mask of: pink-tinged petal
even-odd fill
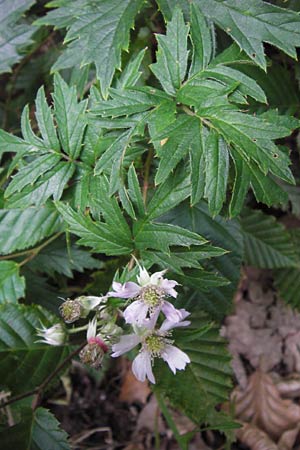
[[[140,337],[135,334],[131,334],[129,335],[123,335],[120,339],[120,341],[112,346],[112,350],[113,352],[112,357],[117,357],[131,350],[137,345],[141,342],[141,341]]]
[[[114,290],[115,291],[112,291],[108,292],[107,296],[109,297],[128,298],[133,298],[137,296],[140,290],[141,289],[139,285],[133,282],[127,282],[122,285],[121,283],[117,282],[113,282],[112,286]]]
[[[181,314],[181,320],[185,319],[185,318],[191,314],[191,313],[186,310],[182,308],[182,309],[179,310]]]
[[[152,369],[151,360],[150,354],[146,351],[142,350],[137,356],[134,360],[132,364],[132,371],[135,376],[139,381],[143,382],[147,377],[151,383],[155,384],[155,380]]]
[[[138,283],[142,286],[149,284],[150,280],[150,276],[148,272],[145,268],[140,266],[140,271],[139,276],[137,276]]]
[[[142,324],[142,323],[145,319],[147,315],[148,310],[148,306],[143,302],[139,300],[132,302],[125,310],[124,309],[123,315],[126,322],[132,324],[136,323],[137,324]]]
[[[92,338],[96,337],[97,322],[97,318],[95,317],[90,321],[89,322],[87,332],[87,339],[88,341]]]
[[[161,352],[161,357],[166,361],[169,366],[169,367],[174,374],[176,373],[176,370],[184,370],[187,363],[190,363],[190,359],[187,354],[182,351],[176,347],[171,345],[166,345],[162,353]]]
[[[160,313],[160,307],[157,307],[154,311],[150,316],[150,317],[145,319],[142,324],[145,327],[149,330],[153,330],[154,329],[158,318]]]
[[[157,285],[161,286],[161,284],[164,280],[163,281],[163,276],[166,272],[166,270],[162,270],[164,271],[156,272],[150,276],[150,283],[148,284]]]
[[[169,295],[175,298],[177,297],[178,293],[173,288],[179,284],[174,280],[163,279],[161,283],[160,282],[160,287]]]
[[[167,320],[173,322],[177,323],[178,322],[182,319],[182,315],[180,311],[181,310],[176,309],[170,302],[166,301],[164,301],[161,308],[163,313],[165,314]]]

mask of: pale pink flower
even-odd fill
[[[140,267],[140,272],[137,278],[138,284],[134,282],[127,282],[123,284],[117,282],[113,282],[113,291],[108,292],[107,296],[131,299],[135,298],[136,300],[127,307],[123,312],[126,323],[141,325],[146,318],[157,310],[162,311],[168,320],[175,322],[182,320],[182,313],[173,306],[170,302],[166,300],[166,297],[171,296],[175,298],[177,297],[177,293],[174,288],[178,283],[174,280],[170,280],[163,278],[166,270],[154,273],[150,276],[148,272],[144,267]]]
[[[142,345],[139,353],[134,360],[132,366],[132,370],[136,378],[141,381],[145,381],[147,377],[151,383],[155,384],[155,378],[152,369],[152,365],[155,357],[159,357],[166,361],[174,375],[177,370],[184,370],[186,365],[191,362],[189,356],[178,348],[173,345],[173,341],[170,338],[170,330],[173,328],[186,326],[190,324],[190,321],[185,321],[181,320],[175,323],[166,319],[159,329],[154,329],[155,324],[158,317],[159,311],[149,319],[145,319],[142,327],[136,327],[137,334],[123,335],[118,343],[112,346],[113,353],[111,357],[117,357],[131,350],[140,343]],[[180,310],[183,319],[190,314],[184,310]]]

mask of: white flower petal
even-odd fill
[[[169,302],[168,301],[164,301],[161,310],[162,308],[162,311],[165,315],[167,320],[171,321],[172,322],[179,322],[182,318],[182,313],[177,309]]]
[[[133,323],[140,324],[144,321],[147,315],[148,310],[148,306],[143,302],[139,300],[138,300],[132,303],[125,309],[123,313],[125,321],[128,323],[133,324]]]
[[[141,289],[139,285],[133,282],[127,282],[122,285],[121,283],[117,282],[113,282],[112,286],[114,290],[115,291],[112,291],[108,292],[107,296],[109,297],[128,298],[133,298],[137,296],[140,290]]]
[[[169,366],[169,367],[174,374],[176,373],[176,369],[181,370],[185,369],[186,363],[190,363],[190,359],[187,354],[182,351],[176,347],[172,345],[166,345],[162,353],[161,352],[161,357],[166,361]]]
[[[137,355],[132,364],[132,371],[135,376],[138,380],[142,382],[145,381],[146,377],[150,380],[149,381],[155,384],[155,379],[153,374],[150,355],[147,351],[143,350]]]
[[[93,321],[89,321],[87,332],[87,341],[92,338],[96,337],[97,322],[97,318],[95,317],[91,320]]]
[[[173,288],[179,284],[174,280],[163,279],[161,283],[160,282],[160,287],[169,295],[175,298],[177,297],[178,293]]]
[[[150,281],[150,277],[148,272],[145,268],[140,266],[140,273],[138,277],[137,275],[137,280],[140,285],[143,286],[148,285]]]
[[[120,341],[112,346],[112,350],[113,352],[112,357],[117,357],[129,351],[139,344],[141,340],[140,337],[135,334],[132,334],[128,335],[123,335],[120,339]]]
[[[150,284],[155,285],[161,286],[162,281],[164,281],[163,278],[163,276],[166,272],[166,270],[162,270],[164,271],[156,272],[150,276]]]

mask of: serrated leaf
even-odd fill
[[[111,99],[97,103],[96,102],[92,111],[93,114],[99,114],[104,117],[112,116],[113,117],[117,117],[125,115],[130,115],[146,111],[155,105],[159,104],[159,99],[155,96],[148,92],[136,89],[116,89],[110,88],[109,92]]]
[[[46,326],[48,326],[59,321],[46,310],[38,306],[31,306],[4,304],[0,306],[0,353],[1,357],[0,378],[1,387],[10,389],[16,394],[32,389],[39,385],[59,364],[64,357],[68,354],[68,348],[63,346],[52,346],[35,342],[38,340],[37,329],[41,327],[41,323]]]
[[[52,114],[51,109],[48,105],[45,95],[44,87],[43,86],[38,90],[35,103],[36,107],[36,117],[40,132],[44,141],[49,148],[54,150],[59,153],[60,149],[60,145],[55,128]]]
[[[156,56],[156,63],[152,64],[150,67],[152,71],[163,87],[166,92],[171,95],[175,95],[181,84],[185,76],[187,68],[188,51],[187,48],[187,38],[189,27],[184,22],[183,15],[179,8],[176,8],[172,17],[172,19],[167,25],[167,31],[165,36],[161,35],[155,35],[158,42],[158,50]]]
[[[16,262],[12,261],[7,261],[3,260],[5,261],[0,261],[0,304],[5,302],[16,303],[19,298],[24,297],[25,289],[25,278],[19,275],[19,266]]]
[[[60,161],[60,155],[48,153],[38,157],[28,164],[20,168],[16,175],[14,175],[5,192],[5,196],[8,197],[12,195],[17,192],[19,192],[25,187],[29,185],[33,185],[39,177],[49,171],[56,166]]]
[[[69,450],[70,447],[67,441],[67,433],[59,428],[59,423],[53,414],[45,408],[40,407],[33,411],[31,408],[21,408],[21,417],[20,422],[5,430],[0,433],[0,437],[3,448],[23,448],[27,450],[42,450],[46,448],[53,450]]]
[[[94,62],[96,66],[98,79],[100,80],[101,90],[104,97],[107,97],[107,91],[111,83],[116,68],[120,68],[121,60],[121,50],[127,50],[129,42],[129,33],[130,29],[133,25],[135,16],[142,6],[143,0],[104,0],[99,3],[93,2],[86,0],[78,0],[70,2],[57,1],[53,4],[59,8],[52,11],[45,17],[35,22],[38,24],[52,25],[58,28],[68,27],[68,31],[65,38],[65,42],[69,45],[55,64],[52,70],[58,70],[78,65],[82,66]]]
[[[190,192],[190,178],[182,168],[179,168],[177,172],[172,176],[168,177],[168,179],[158,187],[155,190],[152,198],[147,206],[147,216],[148,220],[151,220],[157,218],[173,208],[182,201],[189,196]]]
[[[245,250],[245,259],[247,263],[256,267],[271,269],[289,267],[297,267],[299,264],[291,238],[284,226],[278,222],[273,216],[267,215],[257,209],[257,211],[246,209],[241,218],[241,223],[244,240]]]
[[[26,283],[25,304],[34,304],[39,305],[51,312],[57,316],[59,315],[59,307],[62,302],[62,297],[68,297],[68,292],[64,293],[61,289],[50,284],[48,277],[40,275],[30,270],[30,263],[23,268],[22,272],[25,277]],[[34,259],[30,262],[34,262]]]
[[[223,139],[218,134],[211,131],[206,141],[205,150],[206,171],[205,172],[205,196],[208,200],[209,208],[213,216],[219,213],[226,198],[226,190],[229,167],[229,155],[227,146]]]
[[[245,51],[252,60],[265,69],[266,67],[266,62],[264,53],[263,42],[267,42],[272,44],[279,48],[292,57],[296,59],[296,52],[295,47],[299,46],[300,28],[299,29],[300,19],[298,14],[293,11],[284,9],[259,0],[252,0],[250,3],[246,0],[228,0],[224,1],[214,0],[208,2],[205,0],[197,0],[197,3],[204,14],[211,19],[235,40],[240,47]]]
[[[53,196],[54,200],[59,200],[67,183],[74,173],[75,167],[72,163],[60,161],[55,167],[50,170],[36,183],[32,186],[27,186],[20,192],[13,194],[8,200],[6,205],[10,208],[24,208],[32,205],[39,206],[45,203],[49,197]]]
[[[85,112],[87,104],[86,100],[77,103],[77,95],[76,88],[73,86],[69,87],[61,77],[57,73],[54,78],[54,95],[53,93],[55,115],[58,126],[58,130],[63,150],[73,159],[75,159],[80,155],[81,149],[81,144],[86,123]]]
[[[145,55],[145,53],[147,49],[142,49],[136,56],[132,57],[121,74],[119,79],[117,81],[117,87],[121,89],[129,88],[135,86],[142,74],[142,71],[139,71],[140,66]]]
[[[213,51],[213,30],[209,28],[206,20],[201,11],[197,5],[191,2],[191,28],[190,33],[193,46],[193,54],[191,66],[189,72],[189,77],[191,77],[208,66],[212,57]]]
[[[95,222],[88,216],[84,216],[83,214],[77,213],[69,206],[59,202],[56,207],[64,219],[69,225],[71,232],[82,238],[78,242],[78,243],[92,248],[95,252],[104,253],[108,255],[116,255],[127,254],[133,251],[133,246],[130,233],[126,238],[112,230],[110,225],[104,222]]]
[[[235,176],[233,188],[232,195],[229,207],[229,211],[230,217],[234,217],[240,212],[243,206],[246,195],[249,188],[250,182],[250,171],[245,163],[242,159],[237,156],[233,158],[235,172]],[[264,175],[262,176],[268,180]],[[255,173],[259,171],[257,167],[257,171]]]
[[[131,165],[128,171],[128,195],[131,199],[132,203],[136,208],[139,215],[142,218],[145,213],[145,211],[144,202],[138,179],[137,174],[133,165]]]
[[[25,23],[17,24],[22,17],[26,10],[28,10],[34,2],[34,0],[19,0],[12,2],[9,0],[0,0],[0,21],[1,25],[0,30],[0,73],[10,71],[13,64],[17,63],[21,58],[19,50],[22,46],[30,44],[31,40],[31,37],[35,30],[34,28]]]
[[[231,385],[231,371],[229,363],[230,358],[226,350],[226,344],[220,336],[217,328],[213,326],[208,326],[207,318],[204,316],[193,314],[194,320],[190,326],[185,330],[181,330],[176,335],[176,344],[191,358],[191,363],[186,366],[185,370],[177,372],[175,377],[164,363],[155,364],[155,371],[157,382],[156,388],[164,395],[168,397],[172,404],[183,411],[187,416],[197,423],[205,422],[208,416],[209,410],[214,408],[215,404],[222,402],[227,398]],[[193,331],[197,331],[203,329],[202,334],[195,335],[195,339],[189,341],[185,341],[184,337]],[[207,331],[204,330],[206,325]]]
[[[142,223],[136,222],[133,227],[133,231],[136,248],[144,251],[146,248],[155,249],[168,253],[171,245],[182,246],[201,245],[207,242],[202,236],[180,227],[174,225],[158,223],[140,222]]]
[[[220,216],[212,218],[208,210],[207,204],[203,201],[192,207],[191,207],[187,201],[168,213],[163,220],[175,224],[193,231],[200,234],[210,241],[214,245],[223,248],[229,252],[224,255],[213,259],[205,264],[205,268],[216,271],[231,283],[220,288],[214,286],[204,293],[202,291],[205,286],[205,279],[200,289],[193,290],[184,301],[184,307],[190,311],[201,308],[210,313],[212,317],[220,320],[227,313],[231,310],[233,297],[240,278],[240,269],[242,261],[243,251],[243,240],[239,224],[236,220],[226,220]]]
[[[29,262],[28,266],[32,271],[40,273],[45,273],[53,277],[56,273],[64,275],[70,278],[74,277],[74,271],[82,272],[86,269],[99,269],[102,265],[101,261],[96,260],[88,251],[81,248],[74,244],[68,249],[64,240],[56,240],[42,249],[34,259]]]
[[[49,206],[43,206],[39,208],[33,207],[25,209],[2,209],[0,212],[0,254],[7,254],[33,246],[38,242],[56,232],[62,228],[62,223],[56,210]]]
[[[179,115],[177,119],[168,127],[164,129],[159,135],[152,135],[150,130],[150,135],[155,145],[159,139],[160,143],[156,147],[157,152],[160,159],[159,167],[155,179],[156,184],[159,184],[166,180],[170,173],[177,165],[182,158],[184,158],[188,151],[192,149],[194,144],[199,138],[200,128],[200,124],[197,118],[186,115]]]

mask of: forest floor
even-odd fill
[[[221,333],[228,341],[231,355],[235,387],[231,395],[231,404],[219,405],[224,409],[234,410],[236,419],[242,427],[234,431],[237,441],[229,446],[232,450],[300,450],[300,314],[293,311],[278,298],[268,271],[245,268],[235,299],[235,309],[231,315],[226,317]],[[156,400],[147,383],[141,383],[134,378],[128,360],[120,358],[105,374],[92,372],[75,361],[68,376],[63,377],[60,390],[50,397],[45,406],[51,409],[61,422],[61,426],[69,433],[72,449],[115,450],[175,450],[180,449],[161,413]],[[223,435],[213,431],[200,432],[196,430],[194,436],[189,445],[189,450],[222,450],[228,448]],[[195,425],[188,419],[176,411],[172,411],[173,419],[180,434],[193,432]]]

